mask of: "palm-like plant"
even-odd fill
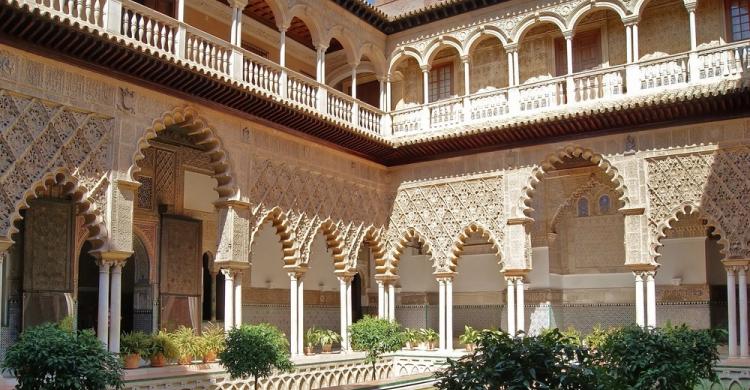
[[[472,327],[465,324],[465,329],[463,334],[459,338],[459,342],[466,345],[466,349],[469,353],[473,351],[478,340],[480,335],[480,332]]]
[[[169,335],[178,352],[178,359],[181,364],[189,364],[195,356],[202,354],[198,340],[194,330],[185,326],[181,326]]]
[[[329,329],[321,329],[319,331],[318,342],[321,346],[322,352],[326,353],[330,353],[332,349],[332,345],[337,342],[340,342],[342,339],[341,335],[334,331]]]
[[[421,329],[420,332],[423,342],[427,343],[427,349],[430,350],[434,349],[435,345],[439,338],[439,334],[434,330],[430,328],[425,329]]]

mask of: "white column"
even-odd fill
[[[387,111],[385,110],[386,94],[386,89],[385,91],[386,85],[385,78],[383,77],[378,77],[379,87],[379,108],[383,111]]]
[[[221,269],[221,271],[224,276],[225,281],[224,304],[224,326],[225,332],[229,332],[234,325],[234,281],[234,274],[231,269]]]
[[[352,82],[351,91],[351,97],[356,99],[357,97],[357,68],[358,64],[357,64],[352,65],[351,84]]]
[[[460,57],[463,64],[464,90],[464,95],[469,97],[471,91],[470,78],[470,57],[468,55]]]
[[[650,327],[656,327],[656,308],[655,285],[655,281],[654,279],[655,271],[651,271],[646,273],[646,292],[647,314],[647,325]]]
[[[352,296],[352,278],[351,276],[347,283],[346,291],[347,309],[346,322],[347,326],[346,330],[347,336],[347,345],[346,343],[347,350],[350,350],[350,343],[351,341],[348,336],[348,329],[352,324],[352,319],[353,315],[352,313],[353,307],[352,307],[354,299],[361,299],[360,297],[356,297]]]
[[[343,276],[339,276],[340,288],[340,334],[342,337],[341,345],[342,352],[347,349],[348,341],[348,333],[347,329],[348,321],[349,300],[347,298],[347,283],[347,277]]]
[[[242,25],[243,9],[246,4],[242,4],[234,3],[232,10],[232,21],[230,43],[231,43],[237,46],[241,46],[241,39],[242,35],[241,30]]]
[[[97,335],[99,340],[106,346],[108,346],[109,340],[109,298],[110,272],[111,262],[99,260],[99,275],[98,298],[98,304]]]
[[[508,75],[508,85],[510,86],[514,86],[515,84],[515,73],[513,64],[514,60],[513,52],[511,51],[507,51],[507,55]]]
[[[386,77],[386,103],[384,111],[389,112],[391,111],[391,107],[392,83],[390,77]]]
[[[641,272],[634,272],[635,280],[635,298],[636,320],[637,325],[644,327],[645,325],[645,317],[643,281],[643,277]]]
[[[443,278],[438,279],[439,289],[439,350],[445,350],[446,345],[445,341],[446,337],[446,284]]]
[[[109,341],[109,351],[115,353],[119,353],[120,349],[120,336],[121,314],[122,290],[122,268],[124,264],[124,261],[118,261],[113,264],[111,272],[110,322]]]
[[[321,45],[319,45],[316,50],[317,56],[317,63],[316,67],[317,75],[316,79],[319,83],[324,84],[325,82],[325,52],[327,48]]]
[[[738,337],[737,334],[737,314],[736,291],[735,270],[734,266],[726,266],[727,278],[727,288],[728,330],[728,337],[729,357],[738,357],[737,342]]]
[[[525,313],[524,290],[524,284],[523,277],[518,277],[516,280],[516,303],[517,311],[516,315],[517,323],[517,331],[525,331]]]
[[[695,50],[697,46],[697,38],[696,21],[695,6],[688,8],[689,13],[690,35],[691,50]]]
[[[507,299],[507,305],[508,327],[508,332],[511,336],[515,336],[516,332],[516,320],[515,315],[516,311],[515,302],[515,294],[514,277],[506,277],[507,283],[506,291]]]
[[[297,340],[298,334],[297,328],[298,324],[298,291],[297,275],[294,273],[289,273],[290,279],[290,344],[292,356],[299,355],[302,351],[298,350],[298,344]]]
[[[514,50],[513,53],[513,59],[514,81],[514,85],[520,85],[520,76],[519,59],[519,55],[518,50]]]
[[[572,76],[573,72],[573,53],[572,42],[573,36],[571,31],[570,36],[565,36],[566,46],[566,52],[567,70],[567,74]]]
[[[279,64],[281,67],[285,67],[286,51],[286,28],[280,28],[279,53]]]
[[[453,297],[452,278],[447,278],[445,284],[446,282],[446,348],[449,352],[453,350]]]
[[[177,19],[179,22],[174,44],[176,48],[175,52],[178,58],[185,58],[186,43],[186,25],[184,24],[185,6],[185,0],[177,0],[176,12],[177,14]]]
[[[377,280],[376,283],[377,283],[378,291],[378,317],[381,318],[385,318],[385,297],[384,282],[381,280]]]
[[[429,78],[430,66],[424,66],[420,69],[422,69],[423,75],[423,102],[425,105],[429,103]]]
[[[632,47],[633,51],[632,58],[633,62],[638,62],[640,57],[639,52],[639,41],[638,28],[638,24],[633,24],[632,29]]]
[[[235,273],[234,288],[234,323],[236,327],[240,327],[242,324],[242,273],[243,272],[239,271]]]
[[[298,297],[297,301],[298,305],[298,324],[297,329],[298,333],[297,340],[298,346],[298,350],[301,354],[304,350],[304,285],[303,274],[300,274],[297,280],[298,282],[298,290],[297,288]]]
[[[737,271],[738,275],[739,303],[740,329],[739,327],[740,343],[740,357],[745,358],[750,357],[748,341],[748,304],[747,287],[746,266],[740,266]]]
[[[395,281],[392,279],[388,285],[388,316],[389,320],[394,321],[396,320],[395,309]]]
[[[627,25],[625,26],[626,32],[626,63],[630,64],[631,63],[633,62],[632,53],[633,53],[632,46],[632,29],[631,25]]]

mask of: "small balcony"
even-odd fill
[[[553,111],[575,111],[580,108],[634,96],[645,96],[688,86],[746,77],[750,72],[750,40],[717,44],[659,57],[633,59],[627,63],[573,72],[570,66],[566,74],[539,80],[528,78],[521,84],[516,56],[515,69],[509,70],[508,78],[516,81],[490,90],[478,90],[425,104],[416,104],[403,108],[391,104],[391,74],[380,81],[380,106],[395,108],[387,111],[364,102],[316,80],[150,8],[129,0],[20,0],[33,9],[39,9],[61,19],[72,19],[80,29],[105,31],[126,44],[153,55],[169,59],[193,70],[227,82],[273,101],[277,101],[354,131],[385,140],[433,133],[494,125],[514,119],[548,115]],[[430,94],[426,74],[418,88],[422,94]],[[508,61],[501,55],[503,65],[513,64],[513,54],[508,52]]]

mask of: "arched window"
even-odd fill
[[[577,209],[578,207],[578,216],[581,217],[585,217],[589,216],[589,207],[588,200],[585,198],[581,198],[578,202]]]
[[[606,214],[609,212],[610,208],[610,197],[607,195],[602,195],[599,199],[599,210],[601,214]]]

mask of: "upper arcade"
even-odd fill
[[[750,23],[745,0],[590,0],[570,0],[531,5],[518,1],[489,3],[483,7],[466,0],[407,10],[395,16],[363,3],[341,1],[217,0],[3,0],[0,4],[0,30],[4,42],[46,52],[52,51],[78,64],[121,74],[131,80],[167,89],[191,98],[209,102],[290,131],[305,133],[372,160],[390,165],[489,148],[500,148],[557,137],[605,131],[631,130],[669,122],[685,122],[740,115],[748,110],[746,80],[750,66]],[[397,10],[399,2],[383,4]]]

